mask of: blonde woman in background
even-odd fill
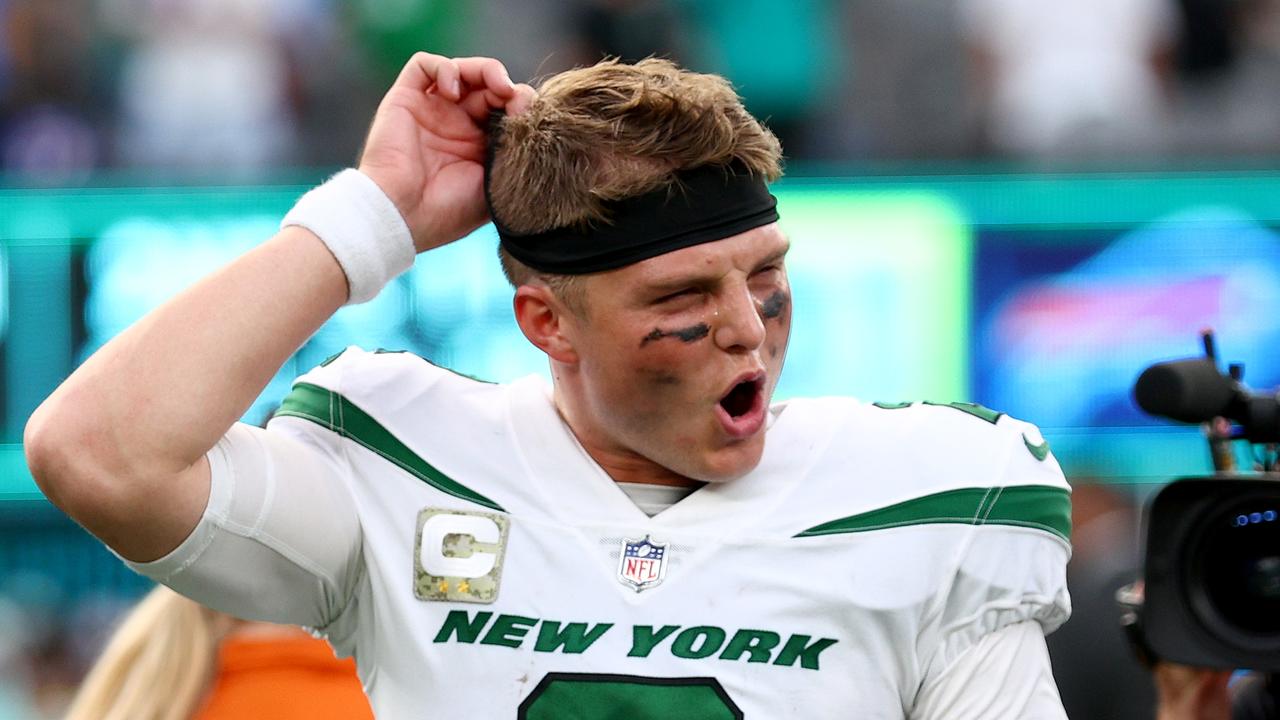
[[[83,682],[65,720],[225,720],[250,717],[265,720],[324,720],[328,718],[354,720],[373,717],[351,660],[338,661],[327,644],[294,627],[244,621],[204,607],[163,587],[156,587],[126,617]]]

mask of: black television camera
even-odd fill
[[[1204,333],[1205,357],[1155,364],[1142,373],[1133,390],[1138,405],[1147,413],[1187,423],[1201,423],[1208,439],[1215,469],[1213,477],[1182,478],[1163,487],[1145,509],[1146,545],[1143,588],[1136,601],[1130,591],[1127,625],[1141,653],[1185,665],[1225,669],[1249,669],[1271,673],[1280,672],[1280,474],[1277,470],[1276,446],[1280,443],[1280,394],[1251,393],[1242,383],[1243,367],[1234,364],[1225,375],[1217,366],[1212,333]],[[1243,440],[1253,445],[1255,467],[1238,470],[1232,443]]]

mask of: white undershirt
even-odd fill
[[[620,482],[618,486],[638,508],[651,517],[663,511],[692,494],[699,487],[685,487],[655,484]]]

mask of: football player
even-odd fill
[[[31,469],[46,494],[139,571],[220,611],[311,627],[355,659],[378,717],[547,718],[1063,718],[1043,638],[1068,617],[1069,495],[1061,471],[1035,427],[971,404],[866,404],[840,397],[771,402],[791,327],[792,305],[785,261],[789,242],[766,184],[780,175],[781,148],[720,77],[686,72],[663,60],[602,64],[553,76],[537,90],[513,83],[498,60],[421,55],[413,57],[378,109],[360,162],[301,198],[275,237],[165,304],[89,358],[31,417],[25,441]],[[300,378],[266,431],[235,422],[295,349],[343,304],[369,300],[419,254],[461,238],[491,217],[498,229],[519,328],[549,359],[554,383],[482,384],[405,353],[347,350]]]

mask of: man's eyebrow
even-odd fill
[[[791,248],[789,240],[781,249],[756,264],[756,268],[758,268],[782,261],[788,253]]]
[[[661,294],[682,290],[687,288],[704,286],[715,281],[715,276],[707,274],[700,275],[694,274],[688,274],[653,281],[647,284],[647,290],[652,293]]]

